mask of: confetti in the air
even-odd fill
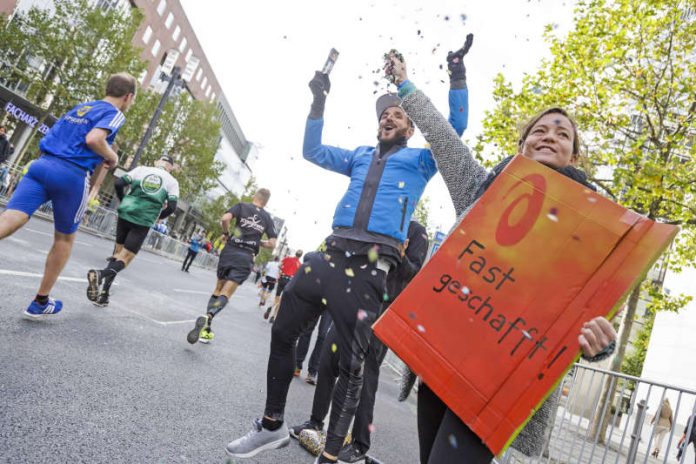
[[[558,222],[559,220],[557,213],[558,213],[558,209],[556,208],[552,208],[548,211],[550,212],[547,214],[548,219],[554,222]]]
[[[346,251],[345,254],[346,258],[350,258],[352,254],[350,253],[352,252]]]
[[[345,274],[349,277],[353,277],[355,276],[354,271],[350,268],[346,268],[345,270]]]
[[[470,293],[470,289],[467,287],[462,287],[461,292],[465,295],[469,295]]]
[[[372,270],[371,273],[371,275],[375,276],[377,275],[377,271],[376,270]]]
[[[457,440],[453,433],[448,436],[448,439],[449,443],[452,448],[456,449],[458,446]]]
[[[335,264],[332,262],[329,263],[330,267],[335,268]]]
[[[361,309],[359,309],[357,313],[357,316],[358,320],[362,321],[363,320],[367,317],[367,312]]]
[[[323,305],[327,305],[327,300],[325,298],[321,298],[323,299],[321,300]]]
[[[311,268],[310,266],[306,266],[304,270],[305,274],[307,274],[311,272]]]
[[[333,353],[336,353],[337,349],[337,346],[334,342],[331,346],[331,349]]]
[[[425,331],[425,327],[424,326],[419,324],[417,327],[417,330],[422,333],[426,332]]]
[[[401,189],[405,187],[405,183],[404,181],[401,181],[398,183],[398,187]]]

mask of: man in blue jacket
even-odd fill
[[[388,93],[377,100],[378,145],[347,150],[322,144],[323,116],[326,97],[330,89],[328,75],[317,72],[309,84],[314,98],[306,125],[303,152],[306,159],[324,168],[350,177],[350,185],[334,212],[333,232],[325,241],[325,252],[310,256],[285,290],[278,317],[274,323],[267,374],[267,400],[263,418],[255,420],[251,432],[228,444],[226,450],[228,454],[237,457],[251,457],[264,450],[285,446],[289,441],[289,431],[283,420],[287,394],[294,371],[294,347],[299,334],[326,309],[330,312],[338,337],[339,374],[333,397],[331,414],[324,453],[318,457],[317,463],[335,462],[351,423],[359,400],[363,381],[363,366],[371,336],[371,329],[385,297],[386,277],[389,269],[400,262],[402,249],[412,215],[427,183],[438,170],[430,150],[406,147],[406,143],[416,129],[401,107],[399,98]]]

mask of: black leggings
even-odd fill
[[[455,463],[478,464],[489,464],[494,456],[475,433],[470,430],[424,382],[418,388],[418,401],[417,416],[421,464],[444,464]]]
[[[182,265],[182,270],[188,270],[198,253],[199,252],[194,252],[193,250],[189,249],[187,254]]]
[[[366,255],[346,255],[344,251],[328,251],[327,259],[320,253],[311,255],[285,289],[277,318],[272,329],[271,349],[267,373],[267,393],[265,416],[277,420],[283,420],[288,391],[295,368],[295,348],[299,335],[316,321],[325,308],[330,312],[338,338],[337,348],[339,370],[338,381],[335,387],[325,449],[328,454],[337,455],[347,434],[360,397],[363,381],[363,367],[371,337],[371,327],[377,317],[385,290],[386,272],[377,268],[377,263],[370,262]]]
[[[380,367],[387,353],[387,347],[373,334],[364,366],[364,382],[358,407],[356,411],[352,431],[353,441],[359,445],[361,451],[366,452],[371,447],[370,426],[373,422],[373,417],[376,395],[379,381]],[[321,355],[311,417],[312,421],[322,425],[329,410],[330,402],[337,376],[339,375],[339,364],[340,358],[333,348],[338,342],[336,331],[331,328],[328,332]]]

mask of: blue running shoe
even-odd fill
[[[34,300],[23,313],[25,317],[32,319],[39,319],[52,315],[59,313],[62,309],[63,303],[59,300],[54,300],[53,298],[49,298],[47,303],[43,306]]]

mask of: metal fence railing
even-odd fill
[[[696,443],[689,445],[688,437],[696,437],[693,430],[696,425],[696,391],[604,370],[583,364],[575,364],[560,384],[557,404],[548,424],[543,446],[538,446],[538,454],[530,456],[512,447],[496,459],[497,464],[549,463],[558,464],[677,464],[696,462]],[[390,351],[385,360],[385,366],[395,372],[401,372],[403,362]],[[671,411],[671,427],[661,427],[659,418],[663,407],[666,417],[668,406]],[[615,393],[602,402],[602,390],[608,385]],[[688,438],[678,447],[684,434]],[[593,427],[596,418],[599,426]]]
[[[502,464],[537,462],[551,463],[654,464],[694,462],[694,447],[688,447],[677,460],[677,445],[684,433],[690,438],[696,411],[696,391],[617,373],[577,363],[561,383],[560,400],[546,442],[538,456],[526,457],[512,448],[498,460]],[[668,417],[667,410],[671,411],[671,427],[662,427],[660,413]],[[602,402],[602,391],[608,385],[615,393]]]
[[[104,237],[115,238],[117,219],[117,211],[100,206],[88,209],[79,228]],[[149,251],[174,259],[183,260],[187,254],[188,244],[150,229],[142,248]],[[21,169],[5,166],[0,166],[0,204],[6,204],[21,176]],[[217,267],[218,259],[216,255],[201,250],[193,263],[194,266],[213,269]],[[41,206],[35,214],[46,219],[53,220],[52,205],[50,201]]]

